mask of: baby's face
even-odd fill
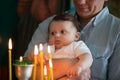
[[[73,22],[67,21],[53,21],[50,26],[50,30],[48,31],[50,31],[49,38],[49,44],[54,44],[56,48],[57,49],[62,48],[60,47],[65,46],[74,41],[78,39],[79,38],[75,37],[79,35],[76,29],[72,23]]]

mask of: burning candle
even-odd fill
[[[12,80],[12,57],[11,59],[12,55],[12,39],[10,37],[8,45],[9,47],[8,54],[9,52],[9,80]]]
[[[48,47],[48,55],[49,59],[52,59],[51,50],[49,45]]]
[[[43,45],[41,44],[39,45],[40,55],[39,53],[40,57],[40,80],[43,80],[44,79],[43,70]]]
[[[20,62],[22,62],[23,61],[23,57],[21,55],[20,57]]]
[[[36,72],[37,60],[38,51],[38,47],[39,46],[35,45],[34,50],[34,67],[33,76],[33,80],[36,80]]]
[[[48,80],[47,77],[47,69],[45,64],[44,66],[44,80]]]
[[[52,57],[51,53],[50,46],[48,46],[48,50],[49,62],[49,80],[53,80],[53,68],[52,61]]]
[[[53,77],[53,70],[52,63],[52,59],[49,59],[49,80],[54,80]]]

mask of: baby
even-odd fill
[[[55,49],[54,53],[52,53],[52,58],[55,59],[68,58],[72,59],[76,58],[78,61],[73,65],[68,68],[65,74],[69,77],[74,76],[79,76],[81,71],[86,69],[90,67],[91,66],[93,61],[91,53],[89,49],[83,41],[79,40],[80,36],[80,29],[77,21],[74,17],[69,15],[65,13],[63,14],[62,14],[55,16],[49,25],[48,31],[49,33],[49,39],[48,44],[51,45],[55,45],[51,47]]]

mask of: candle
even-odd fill
[[[48,55],[49,59],[52,59],[51,50],[49,45],[48,47]]]
[[[38,47],[39,46],[35,45],[34,50],[34,65],[33,76],[33,80],[36,80],[36,71],[37,59],[38,51]]]
[[[20,62],[22,62],[23,61],[23,57],[21,55],[20,57]]]
[[[9,80],[12,80],[12,57],[11,59],[12,55],[12,39],[10,37],[8,45],[9,47],[8,54],[9,52]]]
[[[43,51],[42,53],[43,49],[43,45],[41,44],[39,45],[40,55],[39,53],[40,57],[40,80],[43,80],[44,79],[43,70]]]
[[[47,77],[47,69],[45,64],[44,66],[44,80],[48,80]]]
[[[53,70],[52,63],[52,59],[49,59],[49,80],[54,80],[53,77]]]
[[[49,73],[48,77],[49,75],[49,80],[53,80],[53,70],[52,61],[52,57],[51,53],[50,46],[48,46],[48,50],[49,62]]]

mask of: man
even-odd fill
[[[73,0],[75,5],[76,11],[77,12],[70,12],[71,15],[75,16],[75,18],[77,18],[80,24],[81,32],[81,37],[80,39],[84,41],[90,49],[93,56],[93,64],[91,68],[91,80],[119,80],[120,78],[120,62],[119,64],[120,58],[120,19],[117,18],[111,14],[109,12],[108,8],[104,5],[107,0]],[[29,45],[28,49],[26,52],[25,56],[27,56],[32,52],[34,45],[40,43],[40,42],[44,43],[47,42],[48,38],[48,34],[47,29],[49,23],[53,17],[50,17],[50,18],[41,23],[36,31],[33,36],[30,44]],[[85,73],[83,70],[83,74]],[[84,77],[83,75],[82,77]],[[88,76],[87,78],[89,78]]]

